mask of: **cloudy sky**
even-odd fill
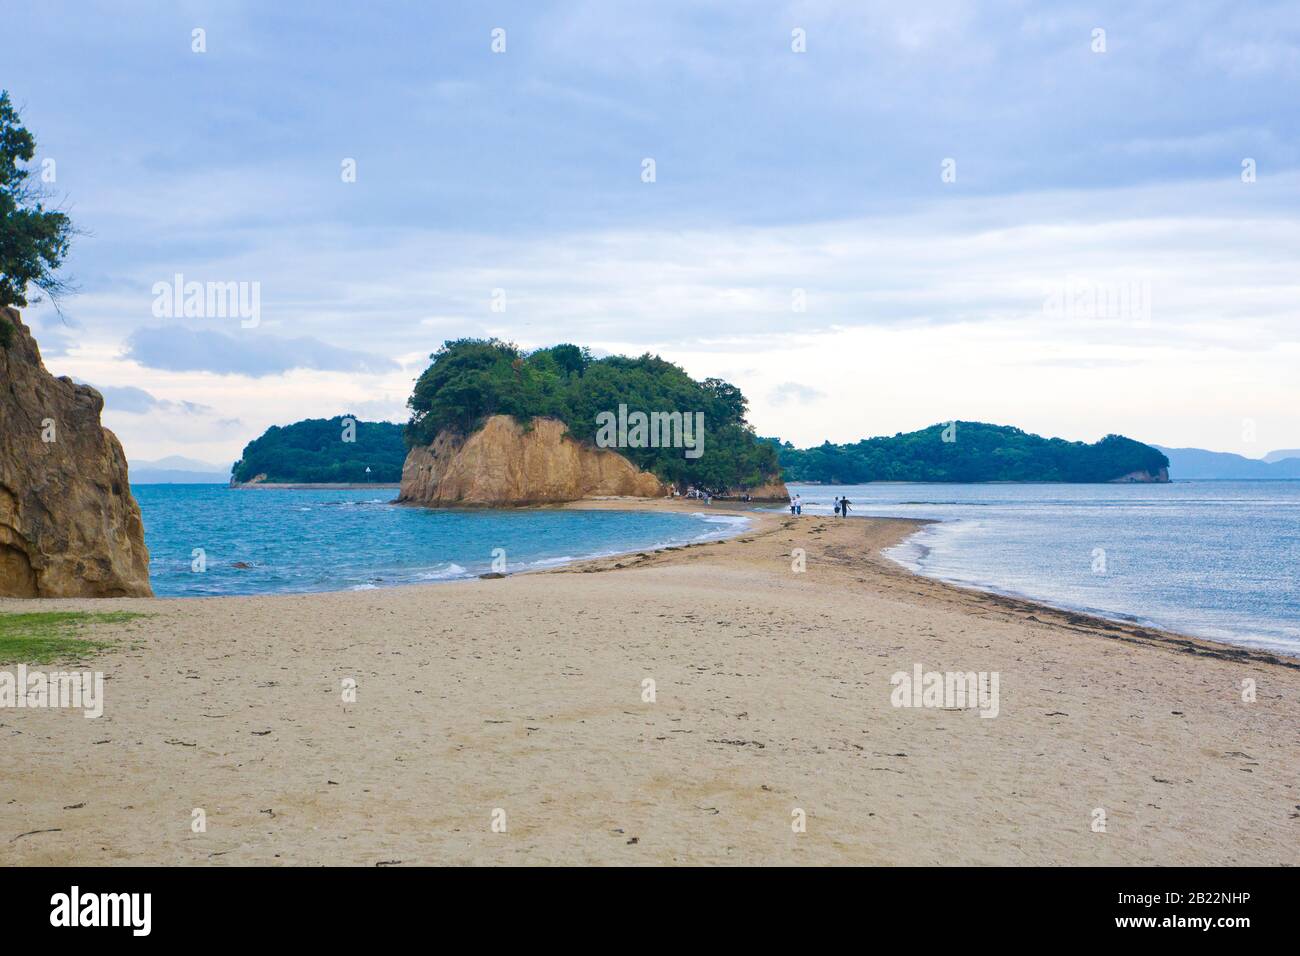
[[[566,340],[615,353],[659,352],[697,376],[726,377],[745,390],[757,431],[806,445],[902,431],[956,418],[1005,423],[1078,440],[1119,432],[1147,441],[1259,455],[1300,442],[1300,13],[1294,3],[1021,3],[723,2],[97,3],[46,1],[7,12],[4,82],[38,140],[37,166],[84,231],[66,268],[81,290],[57,316],[46,304],[27,310],[50,368],[102,388],[111,425],[134,460],[174,454],[226,463],[268,425],[346,412],[400,421],[409,387],[443,339],[494,334],[530,348]],[[242,283],[257,319],[169,310],[155,290],[178,275],[187,283]]]

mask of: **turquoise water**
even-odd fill
[[[1300,481],[1187,481],[1161,485],[879,484],[848,486],[790,485],[804,500],[804,512],[830,514],[835,496],[848,495],[852,516],[875,515],[938,519],[892,552],[891,557],[927,576],[1109,617],[1153,625],[1193,635],[1300,656]]]
[[[493,549],[503,549],[506,573],[537,569],[585,557],[622,553],[725,536],[745,526],[746,519],[720,515],[614,511],[504,510],[482,511],[439,510],[393,505],[394,490],[233,490],[221,485],[132,485],[143,515],[153,589],[159,597],[255,594],[360,589],[466,578],[493,570]],[[194,570],[194,549],[203,549],[206,570]]]

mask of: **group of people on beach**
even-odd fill
[[[842,497],[836,496],[834,503],[834,512],[836,516],[842,517],[847,516],[849,509],[850,503],[846,496]],[[802,514],[802,500],[800,495],[797,494],[790,498],[790,513],[797,516]]]

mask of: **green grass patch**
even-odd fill
[[[116,642],[82,636],[91,625],[118,624],[149,615],[131,612],[109,612],[101,613],[58,611],[9,614],[0,614],[0,663],[44,664],[81,659],[114,646]]]

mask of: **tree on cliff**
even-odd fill
[[[695,382],[682,368],[657,356],[594,358],[586,348],[563,344],[526,353],[507,342],[469,338],[446,342],[418,380],[408,403],[413,415],[405,430],[408,444],[426,446],[443,430],[469,435],[490,415],[510,415],[526,425],[535,416],[560,419],[578,441],[597,444],[600,414],[615,414],[621,405],[634,412],[703,415],[706,433],[699,456],[693,457],[682,447],[627,443],[616,448],[621,455],[665,481],[712,491],[751,488],[771,480],[778,471],[776,450],[768,443],[757,441],[746,419],[747,403],[739,388],[716,378]]]
[[[32,171],[25,166],[35,155],[35,139],[23,126],[6,90],[0,92],[0,306],[26,307],[28,286],[33,285],[54,300],[68,287],[54,274],[67,254],[74,229],[66,213],[45,208],[46,192],[30,179]],[[13,331],[8,322],[0,318],[0,338],[7,338]]]

